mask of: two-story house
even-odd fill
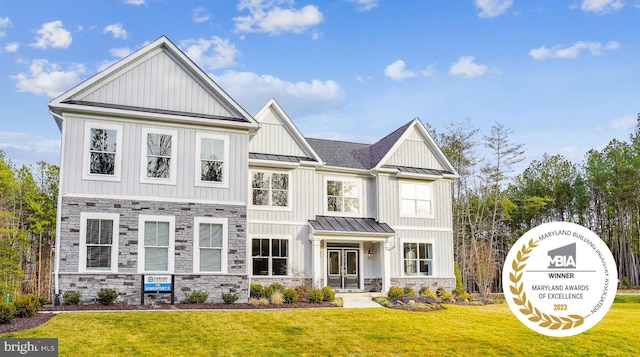
[[[176,297],[181,300],[185,291],[204,290],[217,302],[222,292],[236,292],[242,301],[248,298],[249,284],[280,282],[291,287],[304,283],[351,291],[387,290],[390,285],[443,286],[449,289],[454,287],[451,205],[451,182],[456,173],[419,120],[411,121],[373,145],[304,138],[275,100],[271,100],[253,117],[166,37],[159,38],[49,102],[49,108],[62,133],[54,281],[57,296],[66,291],[80,291],[85,301],[95,299],[100,288],[116,288],[124,301],[138,304],[144,296],[142,276],[171,276]]]

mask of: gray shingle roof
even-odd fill
[[[323,216],[318,215],[315,220],[309,220],[309,222],[313,228],[317,231],[346,232],[377,233],[392,235],[396,232],[386,224],[377,222],[374,218],[339,217]]]
[[[329,140],[322,139],[306,138],[307,141],[323,160],[330,166],[342,167],[360,169],[370,169],[376,166],[380,161],[389,151],[407,129],[413,123],[414,119],[377,142],[373,144],[366,144]]]

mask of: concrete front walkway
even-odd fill
[[[381,293],[336,293],[336,298],[342,298],[343,304],[343,308],[378,308],[383,307],[374,301],[373,300],[374,297],[383,296],[385,295]]]

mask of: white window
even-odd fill
[[[194,273],[227,273],[228,251],[228,220],[225,218],[197,217],[194,220],[194,265],[193,269]]]
[[[84,160],[83,179],[118,181],[120,180],[120,171],[122,152],[122,125],[117,125],[104,123],[86,122],[85,125],[84,150]]]
[[[288,259],[289,255],[288,253],[289,239],[270,238],[254,238],[252,241],[252,267],[254,276],[262,275],[265,276],[284,276],[288,275],[288,268],[289,264]]]
[[[176,184],[177,131],[147,128],[143,128],[142,132],[141,171],[141,182],[147,183],[172,184]]]
[[[403,250],[404,274],[406,276],[433,276],[433,249],[431,243],[403,243]]]
[[[326,212],[338,212],[355,215],[361,212],[361,181],[355,180],[334,179],[330,178],[326,180]]]
[[[175,216],[161,216],[139,215],[139,231],[138,254],[139,260],[138,264],[140,273],[146,272],[173,273],[174,269],[175,229]]]
[[[214,134],[196,133],[196,185],[201,186],[207,186],[228,187],[229,167],[229,136]]]
[[[252,171],[252,205],[255,206],[281,208],[285,208],[289,207],[290,187],[289,181],[290,176],[288,173],[284,173],[260,171]]]
[[[402,182],[400,185],[400,216],[406,217],[433,218],[432,191],[432,185],[424,183],[414,183]]]
[[[119,214],[98,213],[88,212],[82,212],[80,216],[80,245],[79,272],[99,271],[104,272],[117,272],[118,243],[119,235]]]

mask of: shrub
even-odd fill
[[[283,284],[275,282],[277,283],[272,283],[269,287],[274,293],[277,291],[282,292],[280,293],[284,292],[285,288]]]
[[[257,298],[250,298],[248,302],[249,305],[253,306],[257,306],[259,302]]]
[[[265,296],[264,288],[262,285],[258,284],[251,284],[250,287],[250,298],[255,298],[257,299]]]
[[[456,287],[452,292],[454,295],[458,296],[463,293],[465,292],[465,290],[462,279],[462,275],[457,262],[454,262],[454,273],[456,280]]]
[[[457,296],[460,301],[464,301],[468,302],[472,300],[472,296],[470,293],[466,292],[461,292],[463,293],[459,293],[458,296]]]
[[[38,299],[40,306],[42,307],[48,303],[48,301],[47,297],[41,296],[39,296]]]
[[[286,303],[290,304],[298,302],[299,297],[298,292],[298,291],[292,288],[289,288],[284,290],[283,294],[283,298]]]
[[[238,300],[238,295],[234,293],[222,293],[222,299],[225,304],[231,304]]]
[[[33,294],[24,294],[17,297],[14,303],[15,309],[15,316],[20,317],[31,317],[35,315],[37,311],[39,311],[41,307],[37,296]]]
[[[0,324],[7,324],[11,322],[15,318],[16,310],[15,305],[12,303],[8,303],[8,304],[3,301],[1,302],[0,303]]]
[[[267,299],[271,298],[272,295],[274,291],[273,290],[269,285],[268,287],[264,287],[263,292],[263,296],[260,296]]]
[[[259,305],[269,305],[269,300],[265,297],[263,297],[259,299],[258,302]]]
[[[81,299],[81,295],[80,291],[66,291],[63,295],[63,301],[65,304],[72,305],[77,305],[79,304]]]
[[[333,301],[335,298],[335,293],[334,289],[328,286],[326,286],[322,288],[323,296],[323,300],[326,301]]]
[[[630,286],[630,282],[628,277],[627,276],[623,276],[620,283],[622,289],[628,289]]]
[[[403,295],[404,295],[404,289],[402,289],[396,286],[391,286],[389,290],[387,295],[389,299],[395,299]]]
[[[420,296],[421,296],[432,299],[437,299],[437,296],[435,292],[431,291],[429,287],[427,286],[423,286],[420,290]]]
[[[98,300],[101,304],[105,305],[109,305],[113,304],[116,300],[118,296],[118,291],[115,289],[107,288],[103,288],[98,291]]]
[[[283,304],[284,300],[283,294],[279,290],[275,290],[277,291],[274,291],[271,297],[271,303],[275,305],[279,305]]]
[[[437,297],[444,301],[455,301],[455,297],[452,292],[447,292],[443,287],[439,287],[436,292]]]
[[[308,301],[312,303],[320,303],[322,302],[324,297],[323,290],[318,288],[314,288],[309,291],[308,297]]]
[[[416,296],[416,294],[414,290],[411,286],[405,286],[404,289],[404,295],[412,296]]]
[[[311,289],[309,286],[305,285],[301,285],[295,288],[298,294],[299,300],[300,301],[306,301],[308,300],[308,296],[311,290]]]
[[[190,293],[185,293],[186,298],[188,303],[195,304],[200,304],[204,303],[207,299],[209,294],[204,291],[201,291],[195,290]]]

